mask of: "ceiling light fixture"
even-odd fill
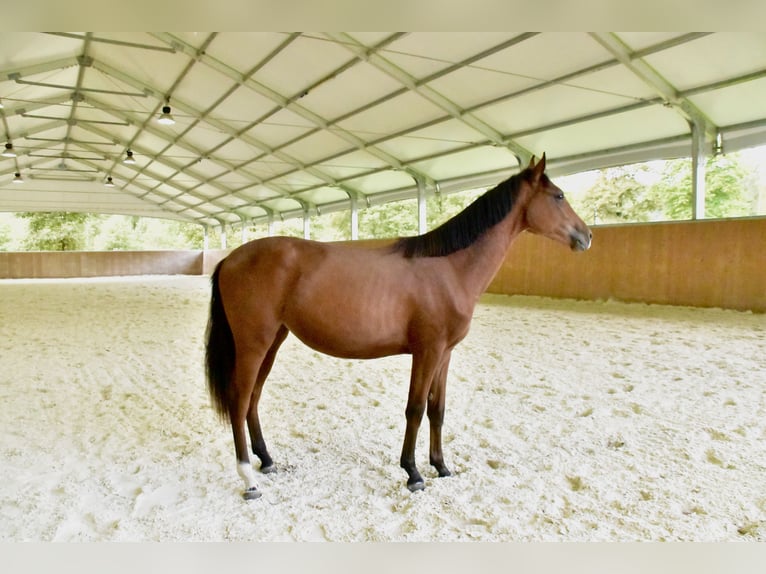
[[[14,158],[18,156],[17,155],[13,147],[12,143],[9,142],[5,144],[5,148],[1,155],[4,157]]]
[[[174,125],[175,121],[171,114],[171,110],[170,106],[166,104],[166,105],[162,107],[162,113],[157,120],[159,124],[168,125]]]
[[[114,184],[111,176],[108,176],[104,184],[107,187],[114,187],[115,184]]]
[[[123,161],[123,163],[130,165],[132,165],[136,163],[136,161],[133,156],[133,153],[129,148],[126,153],[126,157]]]
[[[21,174],[18,172],[16,172],[12,181],[13,183],[20,184],[24,183],[24,180],[21,178]]]

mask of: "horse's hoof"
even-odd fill
[[[421,491],[425,489],[425,485],[423,481],[419,480],[414,482],[410,483],[407,484],[407,488],[412,492],[414,492]]]
[[[262,494],[256,487],[251,487],[243,492],[243,498],[246,500],[254,500],[260,498]]]
[[[267,466],[263,466],[260,468],[260,472],[264,474],[268,474],[276,472],[276,468],[274,464],[272,464]]]

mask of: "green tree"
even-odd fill
[[[174,236],[182,240],[186,249],[201,249],[204,244],[204,227],[198,224],[187,222],[173,221],[169,223],[170,229]]]
[[[88,223],[91,217],[87,214],[79,213],[55,212],[24,212],[17,215],[28,221],[29,234],[22,243],[25,250],[58,251],[71,251],[85,249],[88,235]]]
[[[381,239],[416,235],[418,231],[418,207],[416,199],[409,199],[370,207],[359,211],[359,239]],[[465,207],[485,191],[484,189],[476,189],[447,195],[441,194],[428,196],[426,204],[426,227],[430,230],[462,211]],[[339,232],[350,233],[350,211],[339,213],[336,222]]]
[[[6,251],[11,243],[11,230],[10,225],[4,222],[0,221],[0,251]]]
[[[417,205],[416,200],[405,200],[379,205],[375,205],[365,209],[360,209],[358,213],[360,239],[391,238],[406,235],[412,235],[417,233]],[[351,211],[344,211],[337,220],[338,230],[351,230]]]
[[[706,163],[705,184],[705,216],[711,218],[720,218],[750,215],[757,199],[757,186],[735,155],[721,155],[708,158]],[[688,158],[666,162],[661,178],[653,187],[652,192],[656,202],[668,219],[690,219],[692,215],[691,162]]]
[[[101,233],[94,240],[92,248],[98,250],[136,250],[144,248],[144,235],[146,226],[139,217],[112,216],[105,219],[101,227]]]
[[[617,223],[646,221],[650,220],[659,207],[649,187],[640,180],[647,174],[647,166],[639,164],[635,165],[609,168],[602,170],[598,179],[594,185],[578,197],[571,199],[572,207],[587,221],[597,223]]]

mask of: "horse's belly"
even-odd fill
[[[340,313],[324,313],[318,311],[304,312],[292,317],[286,317],[286,326],[306,345],[322,353],[342,358],[367,359],[399,354],[408,352],[406,332],[406,325],[397,325],[392,317],[374,317],[367,314],[360,315],[348,312]]]

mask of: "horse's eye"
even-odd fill
[[[560,192],[561,193],[558,193],[554,196],[557,201],[563,201],[565,198],[564,194]]]

